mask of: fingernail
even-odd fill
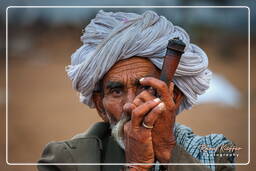
[[[139,80],[140,82],[144,80],[144,78],[142,78]]]
[[[160,110],[164,110],[165,106],[165,105],[162,101],[159,105],[158,103],[158,108],[159,106]]]
[[[161,101],[160,98],[156,98],[152,101],[159,102]]]

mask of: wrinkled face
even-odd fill
[[[120,61],[113,66],[103,78],[103,97],[102,102],[105,112],[109,119],[111,124],[117,123],[121,118],[124,105],[129,102],[131,103],[138,94],[144,90],[148,88],[139,84],[139,80],[140,78],[149,76],[158,78],[160,77],[160,73],[159,69],[154,66],[150,60],[144,58],[135,57]]]

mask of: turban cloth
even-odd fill
[[[136,56],[147,58],[157,67],[161,70],[168,42],[172,38],[179,38],[186,44],[185,51],[181,58],[173,80],[176,86],[184,93],[185,97],[178,110],[177,113],[181,112],[182,110],[191,108],[197,101],[197,97],[203,93],[208,89],[211,76],[211,72],[207,69],[208,65],[208,60],[207,56],[202,49],[190,42],[189,35],[180,27],[174,25],[164,17],[158,15],[154,12],[149,10],[140,15],[135,13],[113,12],[105,12],[101,9],[93,20],[85,27],[85,31],[81,38],[83,45],[72,54],[71,59],[71,63],[66,69],[68,76],[72,81],[72,87],[80,93],[80,101],[92,108],[95,106],[92,100],[92,94],[99,82],[112,66],[118,61]]]

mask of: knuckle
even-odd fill
[[[140,115],[140,112],[137,108],[132,111],[132,116],[137,117]]]
[[[144,104],[147,106],[154,104],[154,101],[148,101]]]
[[[150,93],[147,91],[145,90],[141,92],[138,97],[143,101],[150,98]]]
[[[159,107],[154,108],[152,111],[154,114],[160,114],[163,110]]]
[[[140,94],[140,96],[146,96],[148,94],[147,91],[142,91]]]
[[[133,101],[133,105],[136,104],[134,105],[138,105],[140,101],[138,98],[135,98]]]
[[[167,85],[163,82],[159,82],[159,88],[162,89],[167,89]]]
[[[152,100],[151,101],[147,101],[145,104],[145,106],[147,109],[151,109],[153,107],[158,103]]]

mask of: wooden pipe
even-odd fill
[[[184,42],[178,38],[174,38],[174,39],[169,40],[167,47],[166,55],[164,58],[164,62],[162,68],[161,74],[160,76],[160,80],[164,81],[168,86],[172,80],[179,63],[181,56],[184,52],[185,46],[186,46]]]

